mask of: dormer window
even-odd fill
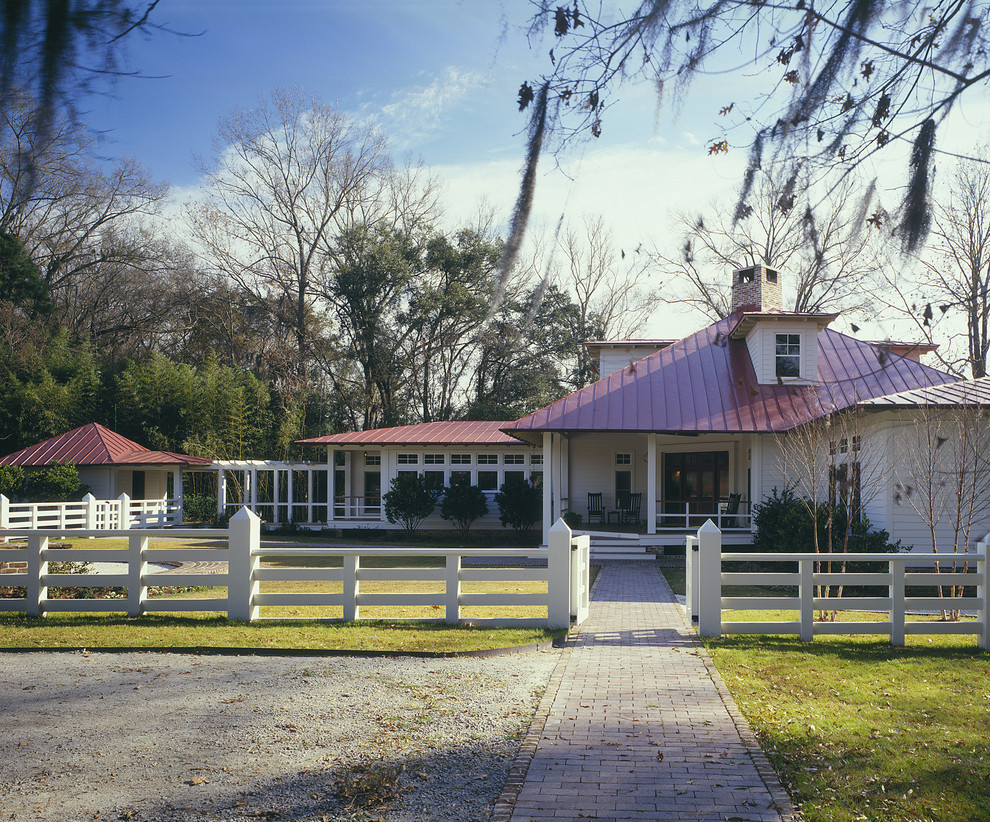
[[[784,377],[795,378],[800,377],[800,334],[777,333],[775,337],[776,348],[775,373],[777,377]]]

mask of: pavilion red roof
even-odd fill
[[[343,445],[366,446],[401,445],[483,445],[516,446],[527,445],[516,438],[501,431],[513,423],[510,421],[443,421],[336,434],[300,440],[295,442],[310,445]]]
[[[818,383],[809,385],[758,383],[745,340],[728,336],[739,320],[736,316],[718,322],[659,351],[504,428],[508,432],[535,441],[537,432],[582,430],[660,432],[756,432],[785,430],[867,399],[957,381],[956,377],[827,328],[818,332]]]
[[[212,460],[166,451],[150,450],[97,423],[91,423],[0,458],[0,465],[41,466],[57,463],[71,463],[77,465],[110,465],[159,464],[210,465]]]

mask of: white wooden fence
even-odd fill
[[[906,634],[976,634],[979,648],[987,649],[987,597],[990,592],[990,573],[986,540],[977,544],[976,552],[964,554],[928,553],[875,554],[771,553],[721,553],[721,532],[710,520],[686,540],[686,611],[702,637],[718,637],[724,634],[795,634],[807,642],[822,634],[887,634],[894,646],[904,646]],[[736,609],[796,611],[795,621],[723,621],[723,611]],[[729,586],[797,586],[798,596],[722,596],[722,587]],[[818,610],[886,612],[886,621],[815,621],[814,614]],[[797,563],[798,572],[723,572],[722,562]],[[907,596],[907,587],[975,587],[975,597],[937,597]],[[831,561],[833,568],[850,561],[886,562],[886,572],[856,573],[814,570]],[[837,585],[883,587],[887,592],[877,596],[816,596],[816,589],[835,590]],[[944,609],[976,612],[976,618],[954,621],[905,619],[908,612],[939,612]],[[936,571],[936,563],[943,567],[953,562],[968,563],[975,573]]]
[[[87,612],[125,612],[132,617],[154,612],[225,611],[230,619],[250,621],[258,619],[260,606],[295,608],[314,606],[341,606],[345,621],[362,619],[362,606],[416,605],[442,608],[445,616],[430,621],[464,623],[460,609],[471,606],[497,607],[538,606],[547,610],[545,619],[500,618],[470,619],[472,625],[565,628],[583,621],[588,615],[590,539],[586,536],[575,537],[561,520],[552,527],[548,549],[347,548],[335,546],[261,546],[259,517],[245,508],[231,518],[229,530],[169,529],[168,539],[226,541],[225,548],[149,547],[149,538],[163,539],[161,531],[129,529],[127,549],[48,547],[51,539],[86,537],[111,538],[105,531],[71,529],[13,530],[0,535],[27,542],[24,546],[0,548],[0,562],[23,563],[23,572],[0,575],[3,585],[26,588],[24,598],[0,599],[0,611],[21,611],[35,616],[62,611]],[[49,597],[49,587],[90,587],[94,585],[127,588],[126,599],[56,599]],[[548,592],[464,593],[461,583],[470,582],[547,581]],[[54,561],[126,563],[126,570],[118,574],[50,574],[48,564]],[[158,576],[148,572],[148,563],[177,563],[185,561],[226,562],[226,573],[189,573]],[[148,585],[228,587],[225,595],[207,599],[186,597],[148,598]],[[342,592],[262,593],[259,585],[267,581],[341,582]],[[443,582],[443,590],[432,593],[410,592],[379,593],[362,590],[362,583],[387,580],[402,582]],[[362,567],[363,556],[404,558],[445,557],[443,568],[404,567],[384,568]],[[310,559],[341,557],[343,567],[269,567],[262,565],[262,559]],[[546,566],[502,564],[505,559],[535,557],[546,558]],[[465,557],[499,560],[495,567],[464,566]]]
[[[100,500],[88,493],[81,501],[41,503],[13,503],[4,495],[0,494],[0,529],[56,529],[79,528],[93,530],[121,530],[135,527],[150,528],[180,525],[182,521],[181,500],[168,499],[160,500],[133,500],[125,493],[116,499]]]

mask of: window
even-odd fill
[[[445,479],[443,470],[426,470],[424,474],[426,485],[429,489],[436,490],[443,489]]]
[[[431,465],[442,465],[445,461],[445,454],[424,454],[424,464]]]
[[[525,481],[525,472],[520,470],[508,470],[504,472],[504,483],[515,482],[521,482]]]
[[[861,440],[860,435],[854,435],[852,438],[852,451],[857,453],[860,449],[861,445]]]
[[[333,462],[335,466],[345,466],[345,453],[342,451],[334,451],[334,458]]]
[[[478,471],[478,487],[483,491],[494,491],[498,490],[498,472],[489,470],[483,471]]]
[[[631,454],[627,453],[616,453],[615,463],[618,465],[627,465],[631,464]]]
[[[381,455],[365,454],[365,466],[381,466]]]
[[[533,453],[530,457],[530,465],[543,465],[543,453]]]
[[[419,454],[401,453],[397,454],[397,463],[401,465],[414,465],[419,463]]]
[[[841,438],[839,441],[839,453],[844,454],[848,452],[848,438]]]
[[[505,465],[521,465],[525,463],[525,454],[505,454],[503,460]]]
[[[779,377],[800,377],[800,334],[775,334],[775,348],[776,366],[775,375]]]
[[[461,483],[469,485],[471,484],[471,472],[463,470],[455,470],[450,472],[450,485],[461,484]]]
[[[498,465],[498,454],[479,454],[477,460],[479,465]]]
[[[451,454],[451,464],[463,464],[470,465],[472,461],[470,454]]]
[[[532,471],[530,477],[530,481],[534,488],[542,488],[543,484],[543,471]]]

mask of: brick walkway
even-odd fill
[[[685,624],[683,613],[653,562],[605,562],[593,591],[590,616],[558,663],[551,682],[494,818],[523,822],[574,820],[665,820],[775,822],[797,818],[787,798],[703,648]]]

